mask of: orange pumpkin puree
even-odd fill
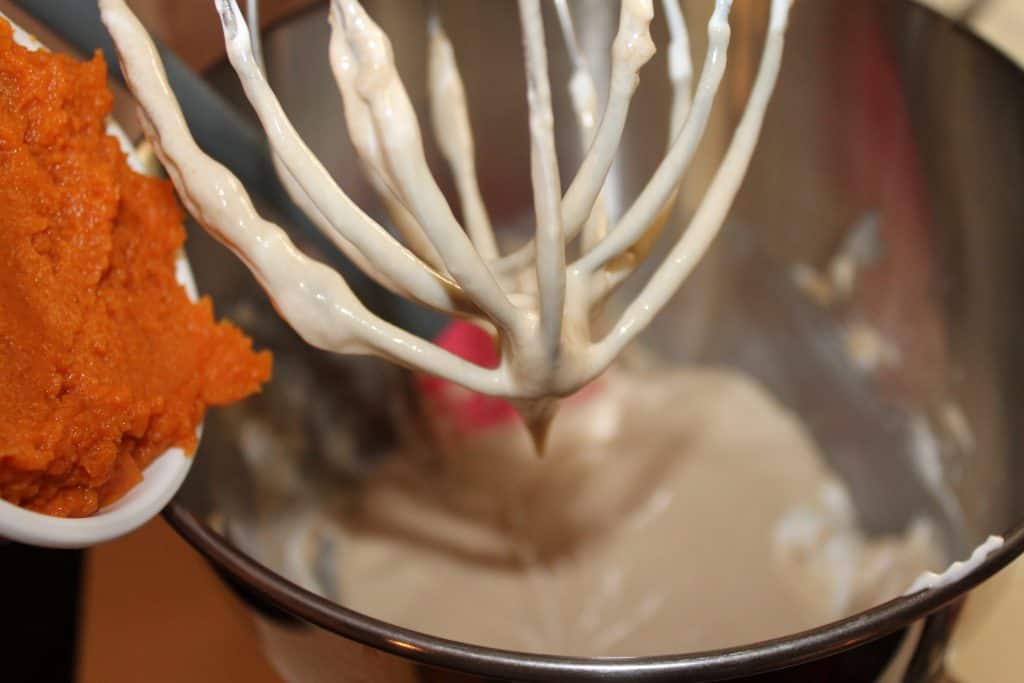
[[[14,43],[10,26],[0,19],[0,496],[16,504],[55,516],[87,516],[116,499],[141,480],[141,469],[170,447],[196,448],[196,429],[207,407],[236,401],[258,390],[270,375],[271,355],[253,352],[249,338],[231,324],[215,322],[209,298],[193,304],[175,278],[175,258],[184,241],[183,217],[169,183],[131,172],[116,140],[105,134],[105,120],[113,105],[100,54],[85,64],[63,55],[27,51]]]

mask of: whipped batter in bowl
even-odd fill
[[[199,479],[232,483],[230,491],[218,490],[213,524],[241,549],[299,585],[382,622],[457,641],[524,652],[584,656],[642,656],[736,646],[819,626],[899,596],[923,571],[943,569],[957,553],[955,524],[927,504],[926,486],[900,487],[914,512],[880,524],[877,512],[863,507],[864,492],[838,452],[859,443],[858,463],[890,460],[890,474],[911,458],[910,442],[879,440],[886,420],[901,419],[891,406],[848,387],[859,371],[853,359],[820,355],[820,345],[843,349],[839,332],[830,325],[785,335],[753,318],[751,306],[778,320],[802,319],[817,309],[782,276],[743,278],[719,292],[723,308],[757,329],[743,328],[744,348],[758,349],[760,372],[722,341],[733,334],[724,318],[710,327],[709,340],[718,353],[695,365],[672,353],[671,335],[635,349],[616,368],[567,404],[551,435],[550,452],[539,461],[518,422],[500,422],[462,433],[438,428],[437,407],[400,370],[311,352],[263,306],[242,300],[237,317],[276,350],[280,377],[263,395],[221,417],[207,432],[213,453]],[[808,369],[828,383],[807,387],[822,412],[842,412],[861,434],[827,434],[793,387]],[[769,267],[738,250],[723,251],[723,257],[753,273]],[[222,279],[244,278],[207,253]],[[870,489],[884,489],[884,479],[870,478]]]
[[[593,391],[570,404],[552,434],[549,454],[539,464],[518,425],[496,427],[465,437],[432,456],[413,443],[383,463],[335,517],[322,519],[310,533],[337,535],[336,589],[342,604],[392,623],[454,640],[525,652],[583,656],[637,656],[720,648],[782,636],[829,622],[901,594],[924,569],[944,567],[945,555],[932,524],[921,518],[902,532],[869,537],[859,527],[847,492],[797,419],[755,381],[737,371],[705,368],[639,372],[614,369]]]

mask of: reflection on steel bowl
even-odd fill
[[[1024,455],[1018,455],[1021,427],[1009,417],[1020,401],[1017,332],[1024,320],[1016,293],[1024,202],[1012,179],[1024,178],[1024,77],[1012,64],[964,32],[909,2],[820,0],[796,3],[783,73],[751,171],[720,242],[642,341],[631,363],[734,368],[753,378],[799,420],[847,489],[861,527],[871,537],[904,532],[915,518],[931,519],[942,547],[953,557],[965,557],[991,533],[1005,534],[1006,542],[962,578],[802,633],[710,652],[609,660],[508,652],[436,638],[348,610],[336,567],[345,543],[309,529],[340,516],[395,449],[424,439],[418,398],[406,373],[375,361],[336,357],[309,349],[280,322],[240,264],[199,232],[191,237],[190,257],[202,288],[277,357],[277,377],[260,399],[219,415],[208,425],[196,470],[167,516],[254,607],[270,658],[288,680],[401,680],[570,680],[931,681],[941,676],[941,653],[954,628],[963,595],[1024,550]],[[441,6],[462,65],[477,132],[481,187],[506,240],[516,241],[531,207],[519,36],[509,3],[450,3]],[[270,78],[297,126],[356,202],[381,218],[341,128],[340,107],[323,54],[327,32],[323,7],[285,21],[264,37]],[[754,4],[739,6],[729,73],[704,144],[684,188],[681,218],[704,189],[750,86],[763,24]],[[620,212],[659,160],[668,108],[656,77],[642,78],[619,160],[610,175],[610,209]],[[423,120],[427,115],[423,85],[424,18],[418,5],[380,1],[365,4],[394,40],[398,65]],[[592,52],[599,79],[608,64],[599,57],[615,29],[615,8],[590,4],[576,12],[584,48]],[[441,322],[366,287],[359,292],[376,309],[430,335]],[[556,128],[573,130],[566,93],[555,91]],[[565,178],[573,171],[579,152],[570,144],[559,150]],[[212,74],[219,87],[237,97],[237,86],[228,68]],[[551,53],[554,83],[569,70],[563,54]],[[660,54],[648,69],[665,68]],[[654,39],[665,41],[659,19]]]

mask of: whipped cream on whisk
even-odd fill
[[[586,155],[564,191],[558,168],[541,1],[519,0],[528,90],[532,179],[536,227],[534,240],[502,257],[477,182],[468,107],[453,48],[436,13],[428,20],[428,73],[435,134],[455,179],[465,225],[460,224],[427,165],[420,126],[396,67],[389,39],[356,0],[332,0],[329,57],[344,103],[345,119],[356,150],[400,237],[400,241],[353,203],[298,135],[268,84],[242,12],[234,0],[216,0],[230,61],[268,136],[279,175],[295,201],[360,269],[394,292],[449,315],[477,321],[494,334],[500,354],[498,367],[482,368],[377,317],[358,300],[340,274],[302,254],[279,227],[259,217],[239,180],[201,151],[190,135],[149,35],[122,0],[99,0],[103,20],[111,33],[147,133],[191,214],[244,261],[286,319],[309,344],[340,353],[370,354],[453,381],[471,390],[510,399],[523,415],[540,448],[559,398],[568,396],[604,372],[678,290],[720,230],[749,165],[780,68],[790,0],[773,0],[761,64],[746,108],[719,169],[689,225],[647,283],[605,336],[598,338],[592,314],[650,252],[705,129],[726,66],[731,0],[717,0],[708,26],[709,48],[692,97],[688,34],[677,0],[663,0],[669,32],[669,78],[674,92],[667,155],[633,204],[615,222],[608,216],[602,196],[605,180],[619,146],[640,71],[656,51],[649,30],[654,14],[654,0],[623,0],[613,45],[608,100],[599,113],[593,79],[576,41],[572,18],[564,2],[556,3],[562,34],[574,66],[569,87]],[[582,234],[582,255],[569,261],[566,247]]]

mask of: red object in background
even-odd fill
[[[465,433],[509,422],[518,418],[515,410],[506,400],[477,393],[444,379],[427,375],[417,375],[417,384],[431,412],[449,422],[456,431]],[[487,368],[496,368],[500,362],[500,355],[493,338],[484,329],[465,321],[453,321],[435,338],[434,343],[465,360]]]
[[[451,381],[430,375],[416,375],[416,382],[433,423],[444,430],[464,434],[508,423],[519,418],[518,413],[509,402],[503,399],[474,392]],[[500,362],[500,355],[494,339],[484,330],[469,322],[457,320],[452,322],[433,340],[435,344],[465,360],[487,368],[496,368]],[[599,377],[581,389],[566,400],[571,401],[592,395],[600,385]]]

